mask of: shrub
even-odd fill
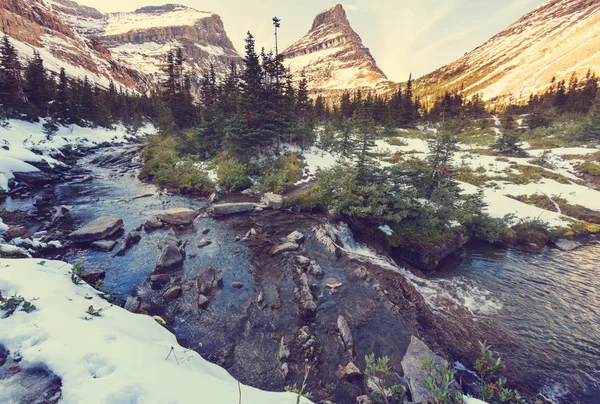
[[[492,352],[486,342],[480,342],[480,358],[475,361],[475,369],[480,379],[481,395],[486,402],[493,403],[525,404],[518,391],[506,388],[507,380],[498,374],[502,366],[501,357],[495,358]]]
[[[428,375],[424,386],[433,394],[433,403],[438,404],[462,404],[463,400],[462,393],[458,390],[452,389],[452,385],[454,381],[456,370],[450,368],[448,363],[446,360],[441,367],[437,366],[430,357],[426,357],[422,362],[422,366]]]
[[[246,165],[231,159],[226,159],[218,163],[217,176],[219,184],[224,190],[231,192],[241,191],[252,186],[252,182],[248,174],[248,169]]]
[[[15,295],[11,297],[3,298],[0,294],[0,311],[4,311],[4,318],[8,318],[12,315],[20,308],[20,310],[26,313],[30,313],[35,310],[36,310],[36,306],[30,302],[26,300],[21,296]]]
[[[260,184],[259,188],[261,192],[272,192],[280,194],[293,187],[294,187],[295,183],[301,180],[303,176],[304,164],[298,154],[288,152],[276,159],[270,166],[266,168],[264,173],[260,180]]]
[[[161,165],[155,174],[154,181],[161,186],[166,186],[179,192],[190,192],[202,194],[208,194],[214,190],[214,185],[199,163],[191,158],[188,157],[172,165]]]
[[[591,176],[600,177],[600,164],[596,163],[592,161],[585,161],[576,167],[578,171],[584,174],[591,175]]]
[[[366,365],[365,372],[366,377],[377,387],[377,391],[373,391],[370,396],[375,403],[402,403],[405,396],[405,392],[402,385],[391,381],[392,377],[398,375],[389,367],[389,358],[385,356],[375,359],[374,354],[365,356]]]

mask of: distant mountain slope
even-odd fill
[[[303,70],[308,79],[310,89],[314,92],[320,92],[334,90],[353,89],[363,87],[375,88],[386,82],[387,78],[376,63],[368,48],[364,46],[361,38],[351,27],[343,6],[339,4],[317,15],[310,30],[307,34],[284,51],[285,63],[297,80]]]
[[[493,37],[484,44],[456,61],[437,70],[419,79],[415,84],[417,95],[429,96],[449,90],[462,89],[465,95],[479,93],[487,100],[504,100],[511,96],[517,100],[524,100],[532,93],[543,91],[550,86],[552,78],[568,80],[574,71],[580,77],[584,77],[588,69],[600,74],[600,0],[549,0],[535,10],[527,14],[509,27]]]

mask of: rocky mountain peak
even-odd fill
[[[197,11],[185,5],[177,4],[166,4],[161,6],[147,6],[137,9],[132,13],[141,14],[159,14],[172,12],[177,11],[190,11],[194,12]]]
[[[342,4],[339,4],[318,14],[314,20],[311,28],[307,34],[288,48],[283,53],[288,67],[297,80],[302,72],[307,76],[310,88],[315,93],[328,92],[332,90],[351,89],[362,87],[375,88],[387,79],[385,75],[379,68],[369,50],[364,46],[361,38],[352,28]]]
[[[346,12],[341,4],[337,4],[337,5],[322,12],[315,17],[311,30],[312,31],[332,25],[336,24],[348,26],[349,28],[350,24]]]

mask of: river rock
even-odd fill
[[[201,232],[201,234],[205,235],[209,233],[210,231],[210,229],[208,228],[203,228]]]
[[[141,306],[141,300],[139,297],[129,296],[126,301],[125,306],[124,304],[124,309],[133,313],[137,313],[139,310]]]
[[[256,207],[260,206],[259,204],[246,202],[242,202],[240,203],[228,203],[216,204],[212,206],[212,210],[215,215],[229,215],[233,214],[246,213],[254,211]]]
[[[112,240],[99,240],[101,241],[96,241],[91,244],[91,248],[94,249],[107,252],[111,251],[115,246],[117,244],[116,241]]]
[[[307,275],[303,273],[299,275],[298,284],[296,289],[298,297],[298,305],[299,313],[301,318],[310,320],[315,318],[317,314],[317,306],[314,298],[310,289]]]
[[[67,207],[63,206],[54,206],[50,211],[50,220],[53,224],[61,220],[69,213],[69,209]]]
[[[202,272],[197,279],[198,291],[200,294],[207,295],[211,294],[217,289],[223,287],[222,271],[218,271],[211,267]]]
[[[163,273],[169,270],[181,268],[182,265],[185,258],[185,254],[182,247],[182,243],[177,238],[174,232],[170,231],[165,237],[162,242],[162,246],[161,253],[158,259],[154,273],[155,274]]]
[[[179,286],[174,286],[165,291],[162,296],[166,301],[170,302],[179,298],[182,294],[182,288]]]
[[[151,217],[146,220],[146,221],[143,226],[145,231],[150,232],[158,229],[163,227],[163,223],[157,218],[155,217]]]
[[[207,246],[213,243],[212,242],[212,241],[206,239],[202,239],[197,243],[197,247],[200,248],[202,248]]]
[[[277,210],[281,209],[283,206],[283,196],[272,193],[265,193],[261,199],[261,202],[265,204],[267,208],[269,208]]]
[[[324,275],[324,272],[322,268],[316,261],[312,260],[310,261],[309,272],[317,279],[322,279]]]
[[[170,280],[170,276],[167,274],[158,274],[154,275],[151,275],[149,278],[151,288],[155,290],[160,289],[166,285]]]
[[[571,251],[576,249],[579,248],[579,244],[576,242],[571,240],[563,239],[558,239],[555,243],[555,244],[560,250],[565,251]]]
[[[298,231],[293,231],[295,232],[290,233],[286,238],[287,241],[291,243],[301,243],[303,240],[304,242],[305,235]]]
[[[31,238],[31,236],[29,232],[26,227],[22,226],[12,226],[7,229],[4,234],[4,239],[8,241],[18,238],[27,239]]]
[[[323,227],[320,226],[313,229],[316,240],[322,244],[331,255],[337,255],[338,251],[333,239],[329,234]]]
[[[208,306],[210,302],[210,299],[206,296],[202,294],[199,294],[198,297],[198,307],[201,309],[206,309]]]
[[[290,242],[286,242],[272,249],[270,255],[275,255],[281,252],[285,252],[298,250],[299,246],[298,244]]]
[[[346,366],[338,365],[338,376],[342,379],[348,380],[350,382],[358,381],[363,378],[363,374],[359,369],[353,362],[349,362]]]
[[[100,280],[104,280],[106,276],[106,272],[101,270],[96,270],[94,271],[85,271],[80,274],[79,277],[84,281],[90,285],[93,286]]]
[[[425,343],[412,335],[408,349],[401,363],[404,372],[404,376],[408,379],[413,402],[419,402],[428,401],[433,402],[433,395],[425,386],[426,381],[428,376],[422,365],[423,361],[428,357],[432,359],[434,364],[439,367],[443,366],[444,362],[443,358],[433,353]]]
[[[354,347],[353,342],[353,338],[351,330],[345,318],[340,315],[337,320],[337,325],[341,340],[346,351],[350,357],[353,357]]]
[[[69,238],[77,242],[91,242],[104,239],[113,235],[123,228],[123,220],[115,217],[101,217],[89,223],[80,229],[73,232],[69,235]]]
[[[159,219],[164,223],[172,225],[191,225],[195,219],[196,213],[195,211],[190,209],[184,208],[173,208],[159,213]]]
[[[13,175],[16,181],[20,182],[24,182],[30,185],[36,185],[36,186],[48,184],[56,182],[59,180],[59,176],[55,174],[51,173],[47,173],[42,171],[32,171],[30,172],[13,172]]]
[[[304,269],[308,267],[310,264],[310,259],[304,256],[299,255],[297,256],[296,257],[296,261],[299,266]]]
[[[141,240],[141,234],[137,232],[133,232],[128,234],[127,234],[121,243],[121,244],[118,250],[115,255],[118,256],[122,256],[134,245],[140,242]]]
[[[338,288],[342,286],[344,284],[333,278],[331,278],[326,280],[325,281],[324,283],[326,288],[329,289],[332,294],[336,292]]]
[[[243,288],[244,284],[240,282],[233,282],[231,286],[235,289],[239,289]]]

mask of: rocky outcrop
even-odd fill
[[[69,236],[70,239],[76,242],[91,242],[107,238],[113,235],[122,229],[124,224],[122,219],[114,217],[100,217],[81,228],[73,232]]]
[[[101,270],[96,270],[94,271],[85,271],[83,272],[79,275],[81,279],[87,283],[92,286],[96,285],[97,281],[104,280],[106,276],[106,272]]]
[[[261,199],[261,202],[268,208],[274,209],[277,210],[281,209],[283,206],[283,196],[272,193],[265,193]]]
[[[354,89],[361,87],[375,88],[388,80],[385,75],[379,68],[369,50],[364,46],[361,38],[352,28],[342,5],[339,4],[329,9],[325,10],[315,17],[311,28],[307,34],[284,51],[285,61],[294,77],[299,78],[301,71],[305,73],[308,79],[309,87],[315,94],[333,90]]]
[[[337,325],[341,341],[343,345],[345,351],[349,357],[354,357],[354,346],[352,333],[350,328],[344,316],[340,315],[337,320]]]
[[[462,232],[458,231],[454,233],[453,237],[448,239],[439,241],[431,245],[420,245],[400,246],[392,248],[392,254],[412,264],[421,269],[429,271],[434,270],[439,264],[441,260],[460,249],[469,241],[469,237]]]
[[[428,358],[431,359],[436,366],[441,368],[444,363],[444,359],[432,352],[424,342],[413,336],[410,343],[407,351],[402,361],[402,368],[404,372],[404,376],[408,379],[410,389],[413,401],[418,403],[426,401],[433,402],[433,393],[425,387],[428,374],[423,368],[422,362]]]
[[[300,317],[306,320],[311,320],[315,318],[317,314],[317,305],[314,297],[311,291],[307,275],[305,273],[301,273],[298,278],[296,292],[298,303],[298,309]]]

